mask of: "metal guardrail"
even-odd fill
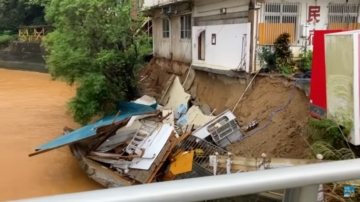
[[[316,196],[318,191],[310,188],[317,188],[319,184],[349,180],[360,179],[360,174],[359,169],[360,159],[348,160],[308,165],[251,172],[214,176],[196,178],[183,180],[179,180],[127,187],[76,193],[21,200],[17,202],[79,202],[83,201],[90,202],[143,202],[147,201],[166,202],[202,201],[207,200],[258,193],[271,190],[277,190],[293,188],[302,188],[302,193],[295,196],[296,198],[291,199],[292,202],[309,202],[316,201],[316,198],[308,198]]]

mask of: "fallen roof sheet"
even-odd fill
[[[85,126],[67,134],[59,137],[51,141],[36,148],[36,150],[45,150],[54,149],[63,146],[85,139],[96,135],[98,128],[103,126],[110,125],[113,121],[116,115],[109,115],[92,124]],[[120,110],[120,113],[114,122],[118,122],[126,119],[134,115],[142,114],[151,112],[157,110],[150,106],[135,103],[125,102],[121,102],[117,105],[117,109]]]
[[[181,83],[179,77],[176,77],[171,86],[169,90],[164,98],[167,102],[164,103],[166,103],[165,107],[171,109],[175,110],[176,109],[182,104],[184,104],[186,107],[188,104],[188,102],[191,97],[190,94],[186,93],[183,88]]]

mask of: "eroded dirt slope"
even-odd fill
[[[158,65],[155,60],[152,60],[148,65],[148,66],[143,68],[140,72],[139,77],[139,83],[141,94],[145,94],[149,96],[151,96],[158,100],[161,95],[162,89],[166,87],[165,86],[167,81],[171,76],[171,74],[165,71],[164,68]]]
[[[271,122],[266,128],[256,133],[250,137],[240,142],[229,147],[230,151],[239,155],[260,157],[262,153],[275,157],[292,158],[307,158],[309,155],[309,147],[301,133],[302,129],[306,122],[309,116],[309,101],[305,94],[302,90],[295,88],[293,96],[289,105],[279,112],[275,113]],[[253,89],[243,101],[236,110],[235,114],[238,118],[239,122],[247,124],[256,119],[260,121],[259,129],[267,123],[272,112],[283,105],[288,101],[293,83],[283,78],[277,78],[263,77],[257,79]]]
[[[302,90],[295,88],[293,97],[289,105],[283,110],[275,114],[269,126],[243,141],[230,146],[228,149],[237,155],[260,157],[262,153],[266,153],[269,157],[296,158],[308,158],[309,154],[309,147],[305,140],[302,136],[301,131],[309,116],[309,101],[305,94]],[[258,128],[264,126],[267,122],[272,112],[286,103],[289,98],[293,82],[280,77],[276,77],[272,78],[259,76],[255,81],[253,88],[246,93],[245,99],[241,101],[234,113],[242,126],[246,125],[256,119],[260,122]],[[196,75],[189,93],[195,98],[197,103],[209,105],[213,110],[216,109],[214,115],[218,114],[227,109],[232,110],[234,106],[245,89],[246,85],[244,80],[209,74],[210,73],[196,71]],[[143,88],[143,93],[157,98],[161,92],[171,74],[167,73],[154,62],[150,65],[142,70],[142,76],[150,75],[150,77],[143,80],[142,84]]]

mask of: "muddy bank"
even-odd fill
[[[275,114],[269,126],[243,141],[233,145],[229,149],[234,153],[239,155],[259,157],[263,153],[273,156],[284,158],[307,158],[310,152],[309,147],[302,136],[301,131],[309,116],[309,101],[305,94],[302,90],[296,88],[289,105]],[[267,123],[272,112],[286,103],[290,97],[290,93],[293,82],[280,77],[275,78],[265,77],[261,77],[256,80],[252,91],[250,91],[238,107],[235,112],[240,123],[247,124],[256,119],[260,122],[258,129]]]
[[[243,93],[246,87],[247,79],[235,78],[225,76],[221,75],[217,75],[201,71],[196,71],[194,81],[190,89],[191,96],[197,101],[195,102],[201,105],[205,104],[209,105],[214,111],[214,115],[217,115],[228,109],[232,110],[239,98]]]
[[[59,81],[52,81],[48,74],[0,69],[0,121],[1,125],[0,134],[1,138],[0,145],[0,157],[1,161],[0,172],[0,188],[2,192],[0,195],[0,201],[6,201],[16,199],[68,193],[98,189],[103,188],[87,177],[71,154],[68,147],[66,147],[37,156],[29,158],[28,155],[35,148],[43,143],[53,139],[61,134],[64,125],[75,128],[80,127],[73,122],[71,117],[66,114],[66,101],[75,94],[75,90],[64,83]]]
[[[140,71],[139,76],[139,86],[141,94],[145,94],[153,97],[159,101],[162,92],[166,87],[171,75],[175,75],[180,77],[181,81],[185,80],[187,69],[188,71],[189,64],[177,62],[170,62],[165,59],[152,59],[150,63],[144,68]]]
[[[294,94],[290,103],[285,109],[275,114],[269,126],[243,141],[233,145],[227,149],[238,155],[259,157],[262,153],[266,153],[270,157],[295,158],[307,158],[309,155],[309,147],[304,139],[301,135],[301,129],[306,122],[309,116],[309,101],[305,94],[302,90],[295,88]],[[289,98],[293,82],[281,77],[276,77],[272,78],[259,76],[248,91],[234,112],[240,124],[245,125],[256,119],[259,121],[259,128],[265,125],[273,111],[286,103]],[[216,109],[214,115],[218,114],[227,109],[232,110],[244,91],[250,79],[232,78],[200,71],[195,71],[194,78],[188,91],[199,105],[209,105],[212,111]],[[150,72],[151,79],[144,78],[142,85],[146,84],[146,90],[142,93],[152,92],[158,89],[158,92],[165,88],[167,81],[171,74],[166,69],[171,66],[171,62],[162,62],[160,66],[155,58],[149,66],[143,69],[143,72]],[[186,76],[182,76],[179,78],[183,81]]]

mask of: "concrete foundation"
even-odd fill
[[[10,46],[4,49],[0,50],[0,67],[8,69],[21,70],[41,72],[45,73],[49,71],[46,69],[44,57],[45,52],[43,48],[40,43],[26,42],[15,42],[10,44]]]

